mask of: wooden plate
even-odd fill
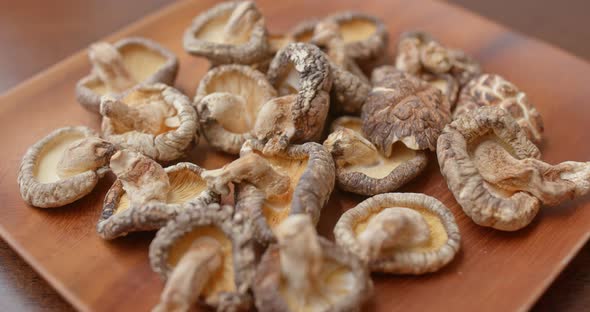
[[[69,301],[80,310],[113,311],[146,311],[155,305],[163,284],[149,266],[147,252],[153,233],[136,234],[111,242],[102,241],[94,231],[103,198],[113,178],[103,179],[93,193],[74,204],[62,208],[45,210],[28,207],[19,196],[16,178],[20,159],[29,146],[55,128],[70,125],[88,125],[98,130],[99,117],[84,110],[75,101],[74,84],[90,70],[85,52],[80,52],[19,86],[0,98],[0,203],[0,235]],[[515,233],[506,233],[476,226],[463,213],[448,190],[432,154],[429,171],[401,190],[426,193],[444,202],[455,213],[463,238],[462,250],[452,263],[439,273],[418,277],[401,277],[374,275],[376,295],[365,309],[377,311],[405,310],[486,311],[524,310],[529,308],[588,239],[590,226],[590,203],[587,198],[543,210],[529,227]],[[589,64],[548,45],[515,34],[497,25],[448,4],[424,0],[304,1],[266,1],[258,3],[272,32],[285,31],[302,19],[325,15],[340,10],[360,10],[382,17],[390,29],[392,51],[400,31],[420,29],[430,32],[449,46],[463,48],[482,62],[486,71],[500,73],[526,91],[545,119],[546,139],[542,147],[543,158],[550,163],[568,160],[584,161],[590,159],[590,109]],[[113,40],[132,35],[149,37],[172,49],[180,58],[181,67],[177,87],[192,96],[200,78],[208,68],[207,61],[186,55],[181,46],[181,35],[193,17],[212,5],[213,1],[178,2],[106,39]],[[331,230],[340,214],[364,198],[336,191],[324,211],[319,227],[322,234],[331,237]],[[201,145],[188,159],[207,168],[219,167],[231,158],[208,151]]]

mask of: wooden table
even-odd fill
[[[130,0],[126,1],[108,0],[99,1],[55,0],[47,3],[33,0],[0,1],[0,81],[0,93],[96,40],[147,14],[168,3],[171,0]],[[588,11],[588,5],[582,0],[570,1],[567,6],[550,1],[523,0],[515,4],[508,0],[484,2],[479,1],[453,0],[455,2],[486,16],[496,19],[517,30],[563,47],[575,54],[590,59],[590,44],[580,38],[590,38],[590,28],[585,26],[584,12]],[[68,311],[73,309],[1,240],[0,243],[0,311]],[[590,309],[590,245],[584,248],[537,304],[535,310],[577,311]],[[550,20],[550,23],[539,23],[540,20]]]

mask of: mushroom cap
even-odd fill
[[[212,147],[231,154],[239,154],[240,148],[247,139],[252,137],[249,132],[253,126],[258,113],[263,104],[276,96],[277,92],[262,73],[246,65],[222,65],[209,70],[202,79],[196,91],[193,104],[196,108],[198,114],[201,133]],[[220,108],[222,100],[202,100],[207,96],[214,93],[227,94],[239,97],[245,105],[241,107],[237,107],[219,112],[214,111]],[[218,120],[225,114],[230,114],[234,118],[236,113],[242,118],[246,116],[251,118],[250,129],[236,129],[236,119]]]
[[[282,208],[288,212],[278,212],[267,204],[265,193],[248,183],[240,183],[235,186],[235,193],[236,211],[243,212],[246,217],[251,218],[254,225],[255,236],[258,241],[265,245],[276,240],[272,229],[287,217],[294,214],[303,213],[309,214],[314,224],[318,223],[322,209],[328,201],[334,187],[335,175],[334,163],[332,157],[322,145],[313,142],[309,142],[301,145],[289,145],[287,149],[276,155],[270,156],[263,155],[264,144],[258,140],[249,140],[244,145],[240,154],[245,155],[252,153],[257,153],[267,159],[276,170],[291,173],[288,169],[291,165],[295,170],[289,177],[299,176],[298,181],[292,181],[296,185],[291,185],[292,195],[287,207]],[[306,161],[304,171],[300,172],[302,163]],[[273,221],[270,226],[266,214]],[[294,164],[290,164],[290,160],[295,160]]]
[[[332,84],[332,78],[330,70],[330,64],[324,53],[316,46],[304,43],[290,43],[284,49],[280,50],[272,61],[267,74],[268,80],[278,91],[280,97],[293,92],[297,94],[296,102],[292,108],[292,118],[295,128],[295,133],[293,137],[293,143],[300,143],[318,140],[322,132],[329,108],[329,94]],[[289,82],[289,75],[297,73],[297,87],[285,92],[283,85]]]
[[[101,215],[97,224],[97,231],[103,239],[113,239],[137,231],[149,231],[159,229],[180,212],[186,210],[194,202],[202,202],[206,204],[220,202],[220,196],[207,188],[206,182],[201,178],[202,168],[194,164],[186,162],[181,162],[175,165],[164,168],[170,180],[171,189],[168,195],[169,202],[165,203],[159,202],[151,202],[135,206],[130,206],[129,199],[120,179],[116,180],[106,194]]]
[[[433,152],[436,148],[436,141],[443,128],[450,120],[450,109],[448,101],[441,91],[427,83],[411,75],[400,72],[391,66],[382,66],[374,71],[372,75],[373,88],[362,108],[363,132],[370,141],[386,156],[390,156],[394,143],[401,141],[409,148],[417,150],[431,149]]]
[[[384,250],[377,259],[370,259],[368,265],[371,271],[404,274],[420,274],[437,271],[451,261],[460,248],[461,237],[453,214],[441,202],[434,198],[423,194],[415,193],[387,193],[374,196],[360,203],[355,207],[344,212],[334,228],[334,233],[337,244],[357,255],[362,255],[362,247],[358,240],[358,235],[363,231],[362,227],[367,224],[371,217],[376,215],[384,209],[392,207],[410,208],[420,213],[426,221],[430,229],[430,238],[426,245],[418,245],[407,249],[399,248]]]
[[[307,19],[302,21],[297,24],[288,32],[288,36],[292,38],[294,42],[302,42],[306,43],[310,42],[313,36],[314,30],[316,26],[320,20],[315,18]]]
[[[165,280],[169,277],[175,265],[194,240],[203,236],[209,236],[221,242],[223,252],[231,252],[232,257],[224,257],[221,273],[214,276],[207,284],[203,303],[220,311],[226,311],[247,310],[252,303],[252,299],[249,292],[255,273],[255,260],[254,242],[251,226],[247,219],[239,213],[234,214],[233,206],[214,204],[207,204],[203,202],[193,202],[191,208],[184,211],[174,218],[158,231],[150,246],[149,255],[152,270],[159,274]],[[224,276],[228,271],[232,274],[230,282],[234,285],[215,285],[228,281],[228,276]],[[207,293],[208,288],[214,290]]]
[[[135,79],[141,83],[147,84],[162,83],[168,85],[173,85],[177,75],[179,64],[178,59],[174,53],[154,41],[140,37],[129,37],[117,41],[114,46],[122,56],[125,63]],[[110,92],[105,87],[96,74],[92,73],[78,81],[75,88],[77,101],[86,109],[99,114],[100,108],[101,96]],[[142,58],[141,53],[136,50],[139,47],[150,53]],[[99,88],[103,92],[97,92],[95,88]]]
[[[326,140],[324,144],[335,159],[336,173],[336,181],[339,188],[345,191],[363,195],[372,195],[394,191],[416,177],[425,169],[428,162],[428,158],[425,152],[411,150],[400,144],[397,145],[392,156],[388,158],[379,154],[380,162],[376,165],[371,164],[365,167],[368,170],[391,171],[383,176],[380,171],[378,177],[372,176],[360,169],[356,171],[347,165],[341,166],[337,160],[339,157],[344,155],[344,149],[354,147],[346,142],[342,144],[338,138],[339,134],[335,134],[338,129],[346,128],[356,132],[362,137],[361,122],[360,118],[344,116],[334,120],[331,127],[333,132]],[[400,152],[396,152],[400,149],[404,150]]]
[[[340,66],[331,63],[331,70],[333,78],[333,85],[331,91],[331,98],[335,104],[331,106],[334,113],[341,114],[346,114],[359,115],[361,111],[362,106],[371,90],[371,85],[364,79],[344,69]]]
[[[540,207],[540,200],[526,192],[516,192],[512,194],[503,194],[501,190],[496,189],[482,178],[472,158],[471,152],[473,147],[490,135],[504,145],[516,159],[532,158],[540,159],[540,151],[526,136],[516,121],[504,110],[491,106],[485,106],[465,113],[460,116],[450,124],[446,126],[438,140],[437,154],[441,172],[446,181],[449,188],[465,213],[477,224],[507,231],[517,230],[529,224],[537,213]]]
[[[421,73],[420,78],[433,86],[439,89],[447,98],[451,108],[451,110],[455,107],[459,93],[459,88],[460,86],[457,80],[450,74],[439,74]]]
[[[324,269],[320,277],[323,286],[328,287],[322,297],[330,296],[329,291],[341,291],[329,298],[331,307],[321,311],[335,312],[340,311],[356,311],[373,292],[373,285],[367,268],[356,256],[322,237],[318,237],[324,259]],[[253,288],[256,308],[261,312],[270,311],[292,311],[289,306],[288,299],[284,297],[284,288],[281,277],[279,245],[274,244],[268,247],[257,268]],[[344,271],[340,274],[350,274],[345,278],[337,279],[337,274],[333,274],[331,281],[327,275],[338,270]],[[342,294],[343,290],[347,293]]]
[[[480,64],[472,57],[461,50],[455,49],[449,49],[449,54],[452,60],[453,65],[449,73],[458,81],[460,87],[464,86],[472,79],[476,77],[482,73],[482,69]]]
[[[325,19],[334,21],[338,24],[344,40],[346,43],[346,54],[358,63],[362,67],[379,59],[386,54],[389,37],[388,31],[383,21],[376,17],[362,12],[347,11],[334,14]]]
[[[17,179],[22,197],[28,204],[41,208],[49,208],[60,207],[73,202],[83,197],[92,191],[100,178],[107,172],[108,168],[100,168],[96,171],[90,170],[65,178],[60,178],[57,174],[57,165],[63,153],[71,143],[84,138],[98,136],[92,129],[81,126],[76,127],[64,127],[55,130],[31,146],[24,155],[20,165]]]
[[[265,19],[261,16],[255,22],[247,41],[237,44],[233,44],[207,40],[197,36],[202,33],[205,37],[213,36],[217,33],[221,35],[223,28],[233,11],[240,5],[244,3],[252,3],[254,10],[258,11],[254,3],[250,1],[226,1],[215,6],[197,16],[189,27],[185,32],[183,38],[183,46],[186,51],[191,54],[204,57],[208,59],[214,64],[242,64],[249,65],[264,61],[271,53],[271,48],[267,39],[267,31],[265,25]],[[213,35],[205,35],[205,33],[213,33]]]
[[[172,87],[159,83],[150,85],[140,85],[134,88],[120,97],[120,100],[130,106],[144,105],[145,97],[155,94],[168,105],[172,106],[175,110],[179,120],[179,126],[160,133],[149,133],[137,131],[119,132],[110,118],[103,115],[102,126],[103,137],[110,142],[141,153],[157,161],[165,162],[175,160],[183,157],[190,148],[198,141],[199,135],[198,129],[197,114],[191,104],[189,98],[176,89]]]
[[[492,74],[484,74],[473,79],[462,89],[457,106],[453,114],[454,119],[468,111],[484,106],[497,106],[507,111],[516,121],[525,132],[526,136],[535,143],[539,143],[542,139],[542,134],[544,129],[542,119],[540,114],[529,100],[526,94],[518,89],[515,85],[498,75]]]

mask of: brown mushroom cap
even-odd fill
[[[106,194],[101,215],[97,225],[97,231],[103,239],[113,239],[135,231],[148,231],[160,228],[182,211],[186,210],[188,205],[193,202],[216,203],[220,202],[220,196],[207,188],[206,182],[201,178],[202,168],[194,164],[186,162],[182,162],[164,169],[169,178],[170,188],[165,203],[159,202],[151,202],[132,206],[120,179],[116,180]]]
[[[388,193],[374,196],[362,202],[342,215],[334,229],[335,238],[337,243],[353,253],[367,260],[369,267],[373,271],[402,274],[420,274],[437,271],[451,261],[460,248],[460,234],[453,215],[441,202],[434,198],[423,194],[411,193]],[[367,247],[362,245],[358,237],[366,230],[370,220],[381,212],[388,208],[393,209],[404,208],[413,210],[419,213],[428,226],[429,234],[426,240],[418,244],[381,249],[377,257],[367,257],[365,251]],[[387,228],[386,230],[399,230],[395,228]],[[395,238],[390,236],[385,239]]]
[[[265,75],[248,66],[240,65],[223,65],[212,69],[204,76],[197,89],[193,104],[196,108],[198,113],[201,132],[212,147],[231,154],[238,154],[243,143],[251,136],[250,132],[254,125],[259,110],[265,103],[277,95],[276,91],[267,80]]]
[[[58,165],[65,152],[71,145],[85,138],[97,137],[96,133],[90,128],[80,126],[59,128],[31,146],[24,155],[20,165],[17,179],[22,197],[27,203],[35,207],[46,208],[60,207],[73,202],[83,197],[92,191],[100,178],[109,170],[106,166],[95,170],[89,170],[63,178],[58,175]]]
[[[366,267],[357,257],[322,237],[317,237],[322,250],[323,260],[322,270],[318,279],[322,292],[316,299],[323,299],[320,306],[326,307],[320,311],[356,311],[367,298],[372,294],[373,286]],[[268,247],[257,268],[253,288],[255,299],[255,305],[260,312],[271,311],[302,311],[292,308],[293,304],[289,303],[299,295],[290,292],[282,279],[280,265],[280,245],[274,244]]]
[[[453,76],[449,74],[438,74],[436,75],[428,73],[422,73],[419,78],[427,82],[433,86],[439,89],[447,98],[451,108],[451,110],[455,107],[459,93],[459,84]]]
[[[391,156],[394,144],[399,141],[411,149],[420,150],[429,149],[433,151],[436,149],[436,141],[442,129],[450,120],[449,102],[440,90],[413,76],[398,71],[391,66],[382,66],[374,71],[372,77],[373,88],[363,106],[361,117],[363,121],[362,131],[370,141],[386,156]]]
[[[538,143],[542,140],[543,126],[543,122],[540,114],[529,100],[526,94],[518,89],[515,85],[498,75],[492,74],[483,74],[472,80],[462,89],[457,106],[453,114],[453,119],[468,111],[484,106],[496,106],[505,110],[516,120],[520,127],[524,130],[527,137],[534,142]]]
[[[119,99],[114,99],[106,96],[102,98],[101,113],[103,115],[102,126],[103,137],[109,141],[126,148],[140,152],[149,157],[162,162],[175,160],[185,155],[195,142],[198,142],[198,132],[197,115],[188,98],[175,88],[161,84],[141,85],[129,91]],[[152,105],[157,103],[159,108],[166,109],[166,113],[161,116],[154,115],[156,110],[143,108],[144,116],[160,118],[157,123],[151,120],[145,120],[146,124],[151,127],[158,125],[157,129],[150,130],[138,129],[129,130],[127,126],[123,127],[119,125],[120,120],[129,120],[135,128],[138,118],[128,110],[133,109],[140,109],[144,105]],[[122,102],[123,110],[119,111],[112,107],[113,102]],[[173,120],[172,124],[168,124],[168,120]],[[114,116],[118,117],[117,121],[113,120]]]
[[[312,142],[301,145],[289,145],[287,149],[276,155],[268,156],[263,153],[264,144],[260,141],[254,140],[249,140],[244,145],[241,152],[241,157],[250,153],[257,153],[269,162],[278,172],[285,173],[291,178],[289,196],[278,198],[271,201],[267,200],[265,192],[248,183],[238,183],[235,188],[236,204],[236,210],[244,213],[254,224],[255,235],[258,241],[265,245],[275,240],[273,229],[290,215],[304,213],[309,215],[315,225],[319,220],[321,210],[327,202],[334,187],[335,172],[333,159],[323,146]]]
[[[220,311],[228,311],[247,310],[253,302],[249,292],[255,273],[255,262],[254,243],[250,223],[239,213],[233,214],[232,206],[221,206],[217,204],[206,204],[202,202],[193,202],[191,208],[184,211],[158,231],[150,246],[149,256],[152,269],[159,274],[165,280],[169,278],[178,263],[194,241],[202,237],[209,237],[218,241],[221,246],[221,250],[224,255],[221,270],[217,271],[207,282],[200,297],[203,303]]]
[[[137,37],[131,37],[120,40],[114,44],[115,49],[119,52],[126,69],[130,72],[132,79],[138,83],[150,84],[159,83],[172,85],[176,77],[179,65],[177,57],[169,50],[154,41],[145,38]],[[79,80],[76,86],[76,97],[78,102],[86,109],[93,112],[99,113],[101,96],[107,94],[119,95],[119,92],[113,92],[103,83],[95,72]]]
[[[330,65],[324,53],[315,46],[304,43],[291,43],[275,55],[267,74],[268,79],[278,92],[280,96],[296,95],[295,103],[291,106],[291,120],[294,131],[290,138],[292,143],[300,143],[318,140],[322,132],[329,107],[329,92],[332,85],[332,77],[330,73]]]
[[[518,159],[532,158],[539,159],[540,153],[537,147],[527,139],[524,133],[516,122],[503,110],[493,107],[483,107],[465,113],[446,127],[439,138],[437,153],[442,175],[445,177],[449,188],[464,211],[477,224],[503,230],[515,230],[523,227],[530,223],[540,208],[540,202],[537,198],[526,192],[506,193],[490,184],[483,179],[472,158],[471,151],[486,135],[503,144],[509,149],[511,154]]]
[[[388,45],[389,34],[385,24],[378,18],[374,16],[359,12],[348,11],[337,13],[325,19],[335,21],[338,25],[344,41],[346,44],[346,54],[352,58],[360,67],[365,67],[383,57],[386,53]]]
[[[206,57],[214,64],[242,64],[249,65],[264,61],[271,53],[271,49],[267,39],[267,32],[264,19],[253,2],[249,1],[227,1],[217,5],[197,16],[189,27],[185,32],[183,38],[183,45],[185,50],[189,53],[198,56]],[[227,42],[223,39],[225,28],[232,17],[239,17],[234,15],[240,9],[246,8],[249,12],[243,16],[249,24],[245,28],[239,25],[239,30],[248,32],[244,36],[240,36],[235,42]]]

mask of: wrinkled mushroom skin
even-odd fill
[[[269,148],[276,151],[286,147],[285,141],[293,143],[299,143],[318,140],[322,132],[329,108],[329,92],[332,85],[332,79],[329,62],[325,55],[315,46],[304,43],[291,43],[277,53],[270,66],[267,76],[269,81],[278,91],[280,96],[297,95],[295,102],[291,105],[289,118],[294,128],[293,134],[289,128],[287,133],[264,138],[256,137],[266,141],[272,140]],[[284,139],[277,139],[277,137],[284,137]]]
[[[112,45],[103,42],[94,44],[89,48],[89,57],[93,68],[91,74],[81,79],[76,86],[76,98],[81,105],[88,110],[99,113],[101,96],[107,94],[119,96],[140,83],[147,84],[161,83],[169,85],[173,84],[177,74],[179,64],[176,56],[170,51],[155,42],[145,38],[133,37],[123,39]]]
[[[275,240],[274,228],[290,215],[299,214],[308,214],[316,225],[319,220],[320,214],[323,207],[327,202],[334,187],[335,175],[334,163],[331,156],[324,147],[316,143],[306,143],[302,145],[291,145],[284,151],[273,156],[263,153],[264,145],[262,141],[250,140],[244,144],[241,153],[242,158],[252,153],[258,155],[270,163],[276,172],[284,174],[290,178],[288,192],[280,196],[268,197],[267,193],[250,183],[240,183],[236,185],[235,192],[236,210],[243,213],[253,220],[256,238],[261,244],[266,245]]]
[[[520,127],[524,130],[527,137],[535,143],[541,142],[544,128],[541,116],[532,104],[526,94],[518,89],[515,85],[498,75],[490,74],[484,74],[470,81],[462,90],[457,106],[453,113],[453,119],[467,112],[483,106],[496,106],[505,110],[516,120]]]
[[[161,304],[166,303],[169,298],[180,302],[183,307],[191,307],[196,300],[220,311],[241,311],[248,310],[253,301],[249,292],[255,273],[255,264],[254,241],[250,223],[240,213],[233,215],[233,207],[214,204],[207,205],[201,202],[195,202],[191,208],[180,214],[159,231],[150,246],[149,256],[152,269],[166,281]],[[198,261],[203,257],[209,257],[210,261]]]
[[[157,161],[164,162],[175,160],[185,155],[190,148],[197,142],[199,137],[197,115],[188,98],[179,91],[163,84],[155,84],[151,85],[141,85],[131,90],[122,97],[116,98],[109,96],[102,96],[100,112],[103,116],[102,125],[103,138],[115,144],[139,152]]]
[[[362,195],[374,195],[393,191],[413,179],[425,169],[427,164],[427,157],[424,152],[411,150],[400,144],[393,148],[392,156],[384,157],[373,144],[364,138],[360,132],[341,127],[329,135],[324,145],[334,158],[336,166],[336,176],[339,189]]]
[[[267,39],[267,31],[265,27],[265,21],[253,2],[249,1],[228,1],[217,5],[196,17],[184,34],[183,41],[184,48],[188,53],[207,58],[213,65],[226,64],[240,64],[249,65],[262,62],[271,54],[271,49]]]
[[[371,197],[343,214],[334,228],[334,233],[337,244],[362,258],[368,265],[371,271],[399,274],[422,274],[439,270],[451,261],[460,248],[460,234],[455,220],[451,212],[439,201],[432,197],[423,194],[411,193],[387,193]]]
[[[515,120],[505,110],[491,106],[486,106],[465,113],[446,127],[439,139],[437,154],[440,167],[450,189],[464,211],[475,223],[501,230],[512,231],[520,229],[529,224],[538,212],[541,202],[553,205],[564,200],[588,193],[589,163],[566,162],[553,166],[541,162],[539,149],[526,137],[525,133]]]
[[[147,231],[159,229],[180,212],[186,209],[187,204],[197,201],[207,203],[220,203],[220,195],[208,189],[205,181],[202,177],[203,169],[191,163],[182,162],[175,165],[165,168],[170,191],[163,195],[161,190],[156,190],[156,194],[163,198],[163,202],[152,202],[140,205],[131,205],[130,196],[123,187],[123,183],[121,179],[116,180],[107,193],[103,205],[103,210],[97,225],[97,231],[103,239],[113,239],[137,231]]]
[[[197,90],[193,103],[197,110],[199,119],[199,125],[201,132],[213,148],[232,154],[238,154],[243,143],[251,137],[262,108],[278,94],[267,80],[265,75],[247,66],[239,65],[223,65],[210,70],[201,81]]]
[[[436,147],[436,141],[443,128],[450,120],[450,106],[447,99],[441,91],[413,76],[398,71],[390,66],[383,66],[374,71],[372,77],[373,88],[362,108],[363,132],[368,139],[387,157],[392,156],[392,148],[396,142],[401,142],[411,149],[418,150],[428,149],[434,151]]]
[[[355,311],[360,309],[362,303],[372,292],[372,284],[365,266],[356,257],[323,238],[318,236],[308,215],[296,215],[288,218],[277,229],[278,244],[269,246],[258,267],[253,288],[255,296],[257,310],[262,311]]]
[[[102,165],[102,160],[110,150],[94,149],[90,142],[96,142],[97,133],[86,127],[65,127],[55,130],[29,148],[24,155],[20,165],[17,179],[21,196],[28,204],[41,208],[47,208],[60,207],[73,202],[83,197],[92,191],[100,178],[107,172],[106,166]],[[94,164],[87,165],[80,162],[82,158],[97,160]],[[84,148],[77,149],[80,144]],[[88,153],[98,153],[93,155]]]
[[[437,76],[444,74],[449,74],[458,83],[459,87],[466,85],[472,78],[480,74],[482,70],[480,65],[472,58],[462,51],[445,47],[428,34],[423,32],[416,31],[412,32],[407,32],[402,34],[397,46],[397,55],[395,61],[395,67],[399,70],[413,75],[420,76],[427,74]],[[451,100],[451,105],[455,102]]]

